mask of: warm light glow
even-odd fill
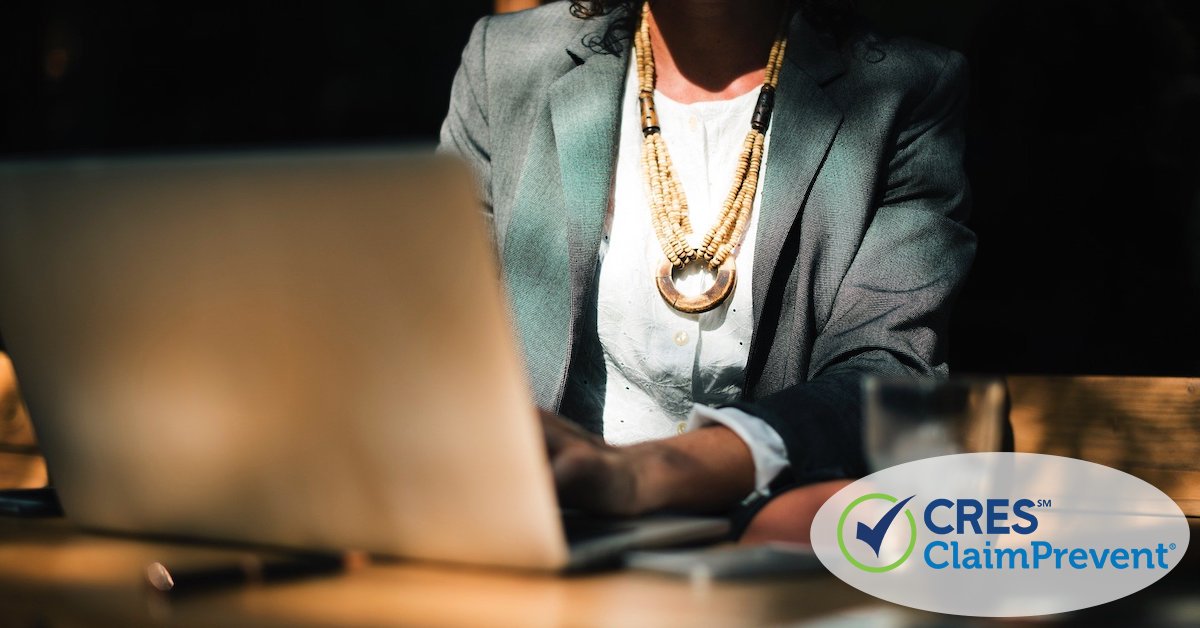
[[[45,60],[45,71],[47,76],[53,80],[61,80],[65,74],[69,64],[70,58],[70,53],[66,48],[56,47],[47,52]]]

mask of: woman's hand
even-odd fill
[[[817,512],[827,499],[852,482],[851,479],[822,482],[795,488],[773,497],[753,518],[738,542],[744,544],[754,544],[772,542],[811,543],[810,528]]]
[[[642,512],[637,490],[638,479],[629,450],[606,445],[601,438],[554,414],[543,410],[541,416],[550,461],[561,506],[608,514],[633,515]]]
[[[719,426],[707,427],[675,437],[624,447],[612,447],[597,436],[552,413],[541,411],[548,451],[561,505],[605,514],[634,515],[665,509],[699,512],[718,512],[729,509],[750,494],[754,487],[755,470],[752,456],[743,441],[729,429]]]

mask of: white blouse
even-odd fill
[[[763,177],[759,181],[753,215],[736,255],[737,279],[733,294],[716,309],[700,314],[687,314],[670,307],[661,297],[652,276],[664,255],[652,227],[640,158],[642,138],[636,74],[631,63],[627,74],[614,187],[600,253],[597,323],[606,375],[603,418],[605,440],[613,444],[626,444],[672,436],[699,425],[714,422],[725,424],[745,440],[755,458],[760,491],[786,466],[786,450],[780,436],[763,421],[733,408],[716,410],[710,406],[735,401],[740,396],[754,323],[752,311],[752,268]],[[703,235],[718,217],[729,189],[758,95],[757,89],[729,100],[680,104],[657,92],[654,96],[661,132],[687,200],[693,229]],[[692,265],[677,276],[676,287],[685,294],[697,294],[711,286],[713,275]],[[770,146],[769,132],[762,157],[765,164]]]

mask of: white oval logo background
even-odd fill
[[[1000,617],[1028,616],[1071,611],[1119,599],[1152,584],[1174,567],[1184,555],[1190,537],[1187,522],[1178,505],[1157,488],[1129,474],[1101,465],[1064,457],[1023,453],[978,453],[943,456],[903,464],[872,474],[839,491],[820,508],[812,524],[811,535],[814,552],[831,573],[864,592],[901,605],[946,614]]]

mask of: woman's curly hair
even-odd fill
[[[583,43],[597,52],[615,54],[621,51],[622,41],[628,39],[636,26],[639,10],[643,0],[570,0],[570,11],[573,16],[583,19],[612,14],[616,15],[605,33],[596,33],[586,38]],[[856,16],[853,0],[790,0],[817,30],[830,35],[836,40],[841,40],[851,28]]]

